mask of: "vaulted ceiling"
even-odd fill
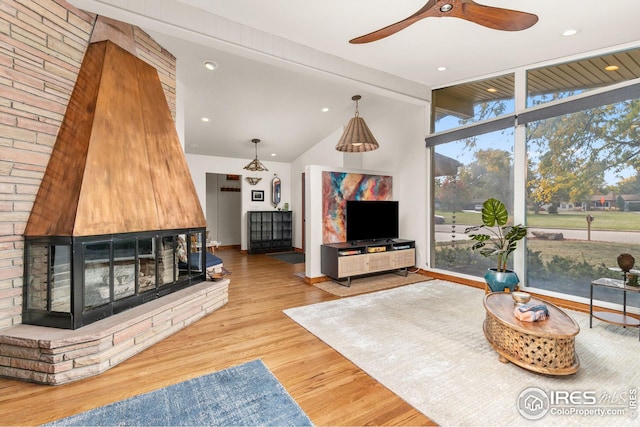
[[[255,153],[251,138],[261,138],[260,155],[268,160],[289,162],[346,123],[355,111],[351,95],[361,94],[360,113],[368,122],[382,118],[388,109],[423,108],[430,96],[430,89],[501,74],[533,65],[541,65],[629,47],[640,47],[640,0],[477,0],[483,4],[524,11],[538,15],[539,21],[527,30],[514,32],[493,30],[457,18],[426,18],[385,39],[362,45],[348,44],[349,40],[405,18],[422,7],[427,0],[384,1],[380,0],[165,0],[154,2],[111,0],[69,0],[78,7],[140,26],[177,57],[179,80],[185,107],[185,140],[186,152],[227,157],[252,158]],[[214,60],[219,67],[212,73],[201,66],[205,60]],[[561,33],[568,28],[579,30],[575,36],[564,37]],[[578,76],[577,70],[565,69],[566,76]],[[270,152],[278,155],[269,159]]]

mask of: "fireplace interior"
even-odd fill
[[[205,280],[206,269],[199,267],[207,264],[206,254],[202,249],[204,229],[181,230],[128,233],[103,236],[75,237],[27,238],[25,248],[26,259],[23,322],[29,324],[70,329],[75,329]],[[197,262],[185,262],[188,258]]]

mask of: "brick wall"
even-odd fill
[[[23,272],[23,233],[47,164],[95,22],[95,15],[78,10],[63,0],[1,0],[0,5],[0,329],[21,323]],[[175,58],[136,27],[134,33],[138,56],[157,68],[172,113],[175,119]]]

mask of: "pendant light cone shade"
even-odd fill
[[[257,153],[257,144],[261,141],[258,139],[253,139],[251,142],[255,144],[255,159],[245,166],[244,169],[251,171],[268,171],[268,169],[258,160]]]
[[[358,106],[358,100],[361,99],[360,95],[355,95],[352,100],[356,101],[356,110],[355,117],[352,118],[347,125],[344,132],[335,148],[339,151],[346,152],[361,152],[372,151],[378,149],[379,145],[375,138],[366,124],[363,118],[359,117]]]

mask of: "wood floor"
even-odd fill
[[[360,425],[435,425],[429,418],[417,411],[338,353],[282,313],[284,309],[338,298],[301,281],[294,273],[304,271],[304,264],[287,264],[265,255],[246,255],[235,249],[223,249],[216,252],[224,261],[225,267],[232,272],[228,304],[205,318],[124,362],[99,376],[60,386],[45,386],[0,378],[0,425],[38,425],[129,397],[259,358],[263,361],[317,426]]]

